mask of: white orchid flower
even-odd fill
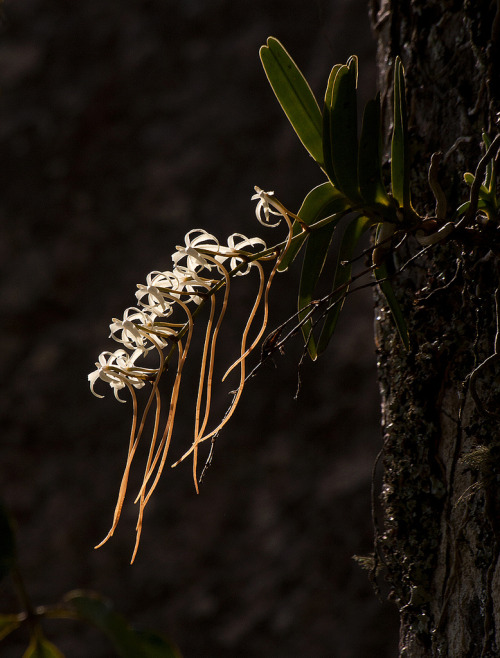
[[[176,270],[180,267],[179,263],[186,257],[185,268],[198,274],[204,268],[210,271],[219,264],[221,265],[230,258],[230,269],[236,269],[245,259],[245,254],[239,256],[238,252],[248,248],[252,248],[258,245],[266,249],[266,243],[261,238],[250,238],[238,233],[228,236],[228,246],[221,245],[215,236],[202,229],[194,229],[185,235],[185,246],[176,246],[177,252],[172,257],[173,262]],[[236,273],[241,276],[247,273],[251,267],[251,262],[247,268]]]
[[[160,317],[170,316],[176,301],[182,298],[185,302],[194,301],[197,305],[202,301],[203,297],[192,294],[199,290],[208,291],[219,280],[201,277],[195,269],[179,265],[172,271],[150,273],[147,278],[147,285],[137,284],[136,298],[142,307]],[[147,302],[142,301],[147,295]]]
[[[115,340],[122,343],[129,349],[138,351],[144,354],[155,348],[160,350],[167,346],[169,339],[173,339],[177,335],[175,329],[163,323],[157,321],[157,318],[163,318],[166,314],[158,315],[152,311],[148,313],[135,307],[131,307],[125,310],[124,317],[122,321],[115,318],[110,326],[111,332],[110,336]],[[121,333],[121,337],[115,334]]]
[[[183,266],[177,266],[174,270],[173,274],[176,276],[178,283],[177,293],[183,290],[188,294],[187,299],[184,299],[185,302],[193,301],[197,306],[203,301],[203,297],[193,293],[205,291],[210,291],[213,286],[218,283],[218,279],[209,279],[198,276],[200,275],[195,271]]]
[[[286,211],[282,204],[278,201],[272,198],[274,191],[265,192],[257,186],[254,187],[256,193],[251,198],[251,200],[258,200],[258,201],[255,211],[256,216],[259,222],[264,225],[270,227],[275,227],[279,225],[280,221],[274,224],[270,222],[270,214],[285,217]]]
[[[190,270],[197,271],[201,268],[205,268],[211,270],[217,265],[203,256],[199,249],[201,249],[210,254],[218,263],[222,264],[227,258],[228,248],[220,245],[216,237],[202,229],[195,229],[188,232],[185,237],[185,246],[176,246],[177,253],[173,254],[172,259],[175,268],[183,258],[186,258],[185,266]]]
[[[267,247],[265,241],[259,238],[248,238],[242,234],[235,233],[228,237],[228,245],[230,252],[232,255],[230,262],[230,269],[232,270],[239,266],[243,262],[245,262],[243,256],[239,256],[234,253],[250,247],[261,246],[264,251]],[[253,264],[252,262],[247,262],[247,267],[236,273],[236,275],[241,276],[246,275],[250,270]]]
[[[145,384],[144,379],[148,378],[156,372],[150,369],[141,368],[135,367],[135,361],[142,351],[136,349],[131,356],[125,350],[120,349],[113,352],[106,351],[102,352],[95,364],[97,369],[88,375],[91,391],[96,397],[103,398],[104,396],[95,392],[94,388],[95,382],[99,379],[109,384],[114,391],[115,398],[122,403],[126,401],[119,397],[118,392],[127,386],[131,386],[135,388],[142,388]]]
[[[157,316],[153,313],[148,313],[136,307],[129,307],[124,312],[123,321],[114,317],[110,327],[110,337],[121,343],[127,348],[131,350],[139,349],[142,353],[146,353],[155,347],[154,343],[150,338],[150,333],[154,333],[155,329],[154,325],[154,321]]]
[[[146,277],[146,285],[141,284],[137,284],[138,290],[136,293],[136,297],[142,308],[153,313],[159,317],[167,317],[172,314],[174,301],[172,297],[168,297],[161,289],[176,290],[179,286],[179,282],[176,276],[171,272],[165,272],[153,271]],[[142,301],[145,296],[147,296],[147,302]]]

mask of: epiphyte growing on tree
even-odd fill
[[[366,285],[378,285],[386,300],[404,348],[409,349],[410,343],[406,322],[389,280],[432,246],[450,238],[460,241],[479,239],[490,226],[498,227],[497,173],[500,137],[483,136],[486,152],[474,173],[463,176],[470,187],[470,199],[455,210],[450,210],[438,181],[439,154],[434,154],[429,169],[429,184],[436,199],[435,215],[421,217],[411,205],[410,168],[404,70],[398,57],[394,65],[393,131],[391,145],[390,191],[386,190],[382,169],[380,95],[366,103],[360,136],[357,130],[357,94],[358,62],[356,56],[332,68],[321,108],[300,70],[280,42],[271,36],[259,52],[267,77],[283,109],[300,140],[326,176],[326,180],[308,192],[297,214],[286,209],[271,193],[255,187],[256,217],[265,226],[277,226],[283,218],[288,226],[287,238],[269,249],[261,238],[248,238],[235,232],[223,246],[214,236],[201,229],[190,230],[172,257],[172,271],[152,271],[136,293],[138,307],[127,308],[122,320],[113,319],[110,335],[124,346],[114,352],[102,352],[89,379],[93,393],[98,378],[109,384],[120,402],[119,392],[126,387],[132,397],[133,415],[127,458],[111,529],[102,544],[112,535],[118,522],[125,496],[132,462],[150,414],[154,424],[142,485],[135,501],[139,503],[135,557],[141,533],[144,510],[162,474],[170,448],[184,365],[191,345],[195,321],[202,308],[209,305],[196,402],[193,443],[172,466],[192,455],[194,485],[198,492],[198,451],[201,443],[214,440],[231,417],[241,397],[248,376],[245,361],[263,338],[269,317],[269,290],[276,273],[287,271],[304,244],[305,250],[298,296],[298,310],[264,341],[259,365],[295,334],[302,332],[305,350],[314,361],[329,345],[347,294]],[[228,369],[223,379],[235,368],[239,368],[240,378],[229,409],[213,430],[209,428],[216,346],[221,324],[228,308],[231,278],[257,271],[259,280],[256,298],[241,337],[240,355]],[[317,292],[334,234],[348,215],[330,277],[331,293],[318,296]],[[371,262],[360,274],[351,274],[360,238],[372,228],[374,245],[360,255],[371,256]],[[424,248],[409,260],[396,268],[394,256],[401,245],[411,239]],[[174,375],[164,423],[159,384],[169,367]],[[141,414],[135,389],[143,389],[148,383],[151,387]],[[248,346],[250,330],[261,305],[263,317],[255,337]],[[373,271],[375,282],[352,288],[353,282]],[[152,367],[148,360],[154,352],[158,362]],[[224,297],[217,312],[217,293]],[[267,275],[262,263],[273,263]],[[497,234],[491,248],[499,249]],[[281,218],[275,224],[270,216]]]

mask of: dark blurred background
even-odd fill
[[[109,322],[134,302],[135,286],[153,269],[171,269],[170,255],[190,228],[203,227],[222,238],[234,231],[261,236],[272,244],[277,235],[257,225],[251,200],[254,185],[273,190],[294,211],[310,188],[324,179],[299,143],[274,98],[260,64],[257,51],[270,34],[283,40],[321,98],[331,66],[356,52],[360,61],[360,93],[365,99],[375,92],[375,51],[364,0],[240,0],[86,0],[4,0],[0,46],[0,128],[2,171],[0,261],[2,322],[1,495],[17,520],[20,562],[35,605],[55,602],[70,588],[92,588],[110,597],[133,624],[171,635],[187,658],[326,657],[356,658],[396,656],[397,623],[395,610],[377,600],[365,575],[351,557],[371,551],[370,478],[380,439],[370,293],[349,299],[334,344],[319,362],[302,367],[302,394],[294,401],[300,343],[292,344],[249,383],[238,411],[218,440],[213,463],[197,497],[188,464],[166,472],[148,508],[138,559],[128,566],[134,541],[136,508],[129,496],[115,537],[97,552],[92,548],[109,530],[126,452],[131,404],[119,405],[109,391],[102,401],[89,394],[87,376],[101,350],[119,347],[107,338]],[[102,658],[113,655],[105,639],[81,624],[61,621],[46,624],[46,633],[69,658]],[[191,442],[197,359],[187,369],[173,443],[175,459]],[[270,329],[294,311],[299,266],[275,280]],[[227,366],[238,352],[238,331],[228,322],[220,353]],[[253,290],[242,280],[235,289],[234,321],[245,315]],[[28,640],[21,630],[0,646],[0,656],[21,657]],[[18,609],[8,580],[0,586],[1,613]],[[216,409],[224,411],[228,391],[216,398]]]

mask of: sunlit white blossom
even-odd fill
[[[192,294],[201,291],[209,291],[218,279],[201,277],[197,271],[184,266],[179,265],[171,272],[152,272],[147,279],[147,285],[137,284],[136,298],[141,306],[159,316],[166,316],[170,315],[177,300],[182,299],[186,302],[193,301],[198,305],[202,300],[203,296]],[[147,296],[147,302],[142,301]]]
[[[167,317],[172,314],[175,301],[171,296],[166,296],[164,290],[174,290],[178,288],[179,282],[176,276],[171,272],[164,272],[154,271],[146,276],[146,285],[141,284],[137,284],[138,290],[136,293],[136,298],[143,309],[151,312],[160,317]],[[142,301],[147,295],[147,302]]]
[[[197,305],[203,301],[203,297],[194,293],[200,292],[200,293],[210,291],[214,284],[218,283],[218,279],[209,279],[202,277],[195,271],[183,266],[177,266],[173,272],[177,279],[178,283],[177,291],[185,291],[189,295],[183,300],[186,302],[192,301]]]
[[[153,349],[162,349],[167,346],[170,340],[176,338],[177,331],[167,324],[157,320],[165,317],[152,312],[146,312],[133,306],[125,310],[123,321],[114,318],[110,326],[111,332],[110,337],[123,344],[129,349],[136,350],[144,354]]]
[[[209,252],[218,263],[222,263],[228,258],[221,255],[228,249],[220,245],[216,237],[201,229],[195,229],[188,232],[185,237],[185,246],[176,246],[177,252],[171,256],[175,268],[183,258],[186,258],[185,267],[190,270],[197,271],[203,268],[210,270],[217,266],[208,260],[198,251],[202,249]]]
[[[285,210],[282,204],[272,198],[274,195],[274,191],[265,192],[257,186],[254,187],[256,193],[251,198],[251,200],[258,200],[258,201],[255,211],[256,216],[259,222],[265,226],[274,227],[278,226],[280,222],[274,223],[274,224],[270,222],[270,214],[285,217]]]
[[[153,371],[151,369],[139,368],[135,365],[135,361],[142,351],[136,350],[131,355],[121,348],[113,352],[106,351],[102,352],[95,364],[97,369],[88,375],[88,379],[90,383],[90,389],[95,396],[101,398],[105,396],[96,393],[94,388],[95,382],[99,379],[109,384],[112,389],[117,400],[124,402],[118,395],[118,391],[129,385],[139,389],[144,386],[144,379],[149,377]]]
[[[215,237],[202,229],[196,229],[185,235],[185,246],[176,246],[177,252],[171,257],[176,267],[182,259],[186,257],[186,269],[200,273],[202,269],[212,270],[218,266],[205,256],[210,255],[219,265],[230,259],[229,269],[233,270],[242,264],[245,260],[245,254],[238,254],[245,249],[252,248],[258,246],[266,250],[266,243],[260,238],[249,238],[239,233],[231,234],[227,241],[227,246],[221,245]],[[244,275],[250,270],[252,262],[248,262],[248,267],[237,272],[236,275]]]
[[[265,251],[266,245],[265,241],[260,238],[248,238],[240,233],[235,233],[228,237],[228,246],[232,255],[230,262],[230,269],[232,270],[239,266],[243,262],[245,262],[243,256],[234,255],[234,252],[242,251],[249,247],[252,248],[256,246],[261,246]],[[249,261],[247,263],[247,267],[237,272],[236,275],[244,275],[248,273],[253,263]]]
[[[110,327],[110,337],[121,343],[127,348],[131,350],[138,350],[145,353],[154,348],[156,346],[150,341],[149,334],[142,329],[154,329],[153,325],[155,316],[135,307],[129,307],[124,312],[123,321],[114,317]]]

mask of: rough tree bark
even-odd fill
[[[499,364],[495,358],[479,371],[475,387],[479,404],[474,402],[469,374],[493,352],[497,325],[494,296],[499,284],[499,231],[494,231],[477,241],[472,235],[439,246],[417,260],[394,281],[409,325],[412,350],[406,355],[398,340],[386,309],[378,300],[376,330],[384,436],[380,462],[383,466],[382,511],[376,541],[378,563],[384,568],[392,596],[400,611],[400,655],[409,658],[433,656],[465,657],[500,656],[500,449],[499,417],[494,417],[500,400]],[[496,135],[500,95],[500,2],[474,1],[372,0],[371,19],[377,37],[381,89],[385,90],[384,108],[387,124],[390,118],[392,66],[396,55],[400,55],[405,66],[411,142],[413,151],[412,198],[419,213],[433,216],[435,201],[426,182],[431,153],[441,150],[444,155],[438,176],[452,210],[467,197],[462,173],[474,170],[481,156],[481,132]],[[409,254],[416,253],[416,246],[409,246]]]

